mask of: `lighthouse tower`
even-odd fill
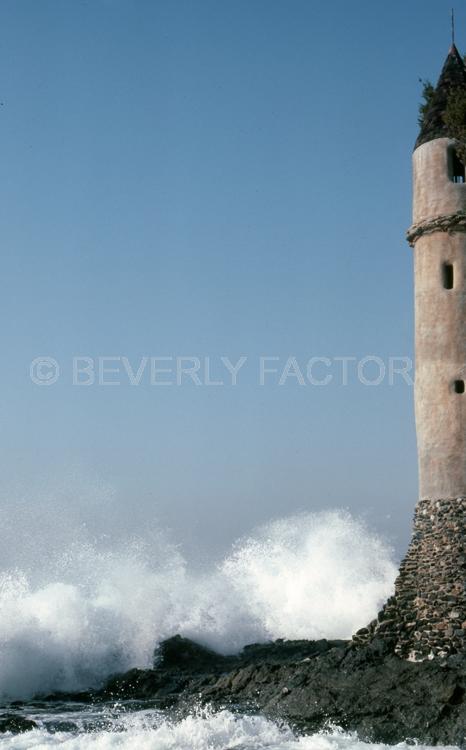
[[[424,109],[420,132],[413,155],[413,224],[407,234],[414,253],[415,300],[415,348],[416,356],[415,407],[419,470],[420,498],[415,511],[413,537],[395,585],[395,594],[387,603],[375,621],[354,636],[356,644],[377,637],[392,641],[396,651],[405,658],[420,659],[466,651],[466,268],[466,175],[464,166],[466,143],[458,140],[458,134],[466,130],[466,67],[454,43],[449,52],[436,88],[432,90]]]
[[[419,465],[420,499],[451,500],[466,496],[466,399],[465,394],[466,360],[466,195],[465,168],[458,156],[455,140],[449,136],[445,118],[450,98],[466,90],[466,68],[456,46],[451,47],[438,84],[426,112],[413,157],[413,226],[407,235],[414,249],[416,370],[415,404]]]

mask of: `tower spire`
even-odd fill
[[[455,11],[453,7],[451,10],[451,22],[452,42],[452,46],[455,46]]]
[[[453,44],[450,49],[437,84],[423,114],[420,132],[416,143],[417,147],[428,141],[443,137],[450,137],[449,130],[444,118],[450,96],[457,91],[466,91],[466,66],[455,44]],[[453,36],[455,31],[454,14],[452,20],[452,30]]]

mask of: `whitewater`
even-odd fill
[[[179,548],[158,531],[114,540],[78,529],[50,535],[46,548],[33,545],[38,534],[21,529],[10,549],[0,553],[3,571],[0,575],[0,713],[12,712],[35,721],[38,728],[18,735],[0,734],[0,748],[84,750],[125,749],[144,750],[242,750],[267,748],[277,750],[355,750],[369,746],[335,728],[310,736],[298,736],[291,728],[259,716],[236,715],[228,711],[211,712],[204,710],[185,717],[171,716],[150,706],[119,703],[94,707],[41,702],[36,698],[57,691],[72,691],[99,686],[109,675],[135,667],[151,667],[155,647],[160,641],[177,633],[227,654],[239,651],[245,644],[276,639],[349,638],[353,632],[371,620],[384,600],[392,593],[396,567],[390,546],[362,522],[343,510],[295,516],[270,522],[237,542],[223,559],[203,569],[190,567]]]
[[[118,716],[118,709],[109,709],[99,717],[80,714],[78,720],[80,727],[75,732],[55,730],[59,716],[51,716],[43,721],[44,727],[19,736],[0,739],[0,748],[13,748],[17,750],[43,750],[57,748],[61,750],[380,750],[389,746],[361,742],[354,734],[342,732],[337,728],[307,736],[297,736],[287,725],[277,724],[259,716],[236,716],[228,710],[216,713],[200,712],[178,721],[169,719],[160,712],[148,710]],[[403,750],[413,746],[402,743],[396,746]],[[76,718],[72,712],[61,718]],[[423,750],[429,746],[418,745],[418,750]],[[40,715],[33,715],[40,720]]]

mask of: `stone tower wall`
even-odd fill
[[[400,572],[395,584],[395,594],[387,603],[373,622],[366,628],[361,629],[353,638],[355,643],[364,643],[376,637],[392,642],[395,650],[401,657],[416,660],[445,656],[465,651],[466,641],[466,497],[452,500],[421,500],[416,508],[412,541],[407,554],[400,567]]]
[[[454,140],[447,138],[439,138],[423,144],[416,149],[413,154],[413,223],[417,224],[436,217],[466,210],[466,191],[463,187],[452,182],[451,177],[450,149],[454,148]]]
[[[466,234],[454,223],[466,209],[466,184],[455,184],[452,180],[450,158],[454,142],[445,137],[424,144],[416,150],[413,157],[414,189],[413,211],[415,225],[428,229],[414,241],[416,374],[415,395],[416,428],[418,445],[420,498],[446,499],[466,496],[466,395],[455,392],[456,383],[466,379]],[[445,288],[445,268],[448,264],[452,268],[453,288]],[[444,228],[435,228],[435,222],[444,221]]]

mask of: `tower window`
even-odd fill
[[[458,184],[462,184],[466,182],[465,166],[458,156],[457,151],[452,147],[449,151],[450,172],[452,181]]]
[[[464,394],[465,392],[465,384],[464,380],[457,380],[455,381],[454,382],[454,389],[455,393],[460,394]]]
[[[452,264],[448,263],[444,263],[442,267],[442,275],[443,287],[448,290],[453,289],[454,285],[454,269]]]

